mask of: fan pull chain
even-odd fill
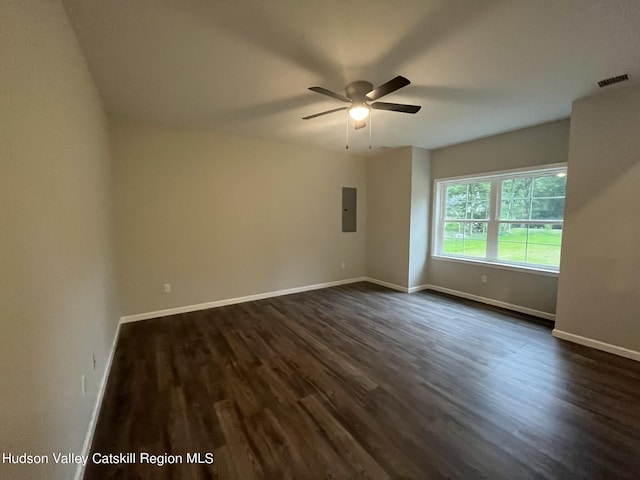
[[[373,115],[371,111],[370,110],[369,121],[369,150],[373,149],[372,148],[371,142],[372,134],[372,119]]]
[[[347,109],[346,112],[346,149],[349,149],[349,113]]]

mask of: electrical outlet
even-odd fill
[[[86,376],[84,373],[81,377],[81,385],[82,393],[83,397],[86,396],[86,389],[87,385],[86,382]]]
[[[487,275],[482,275],[481,278],[481,282],[486,284],[487,282],[488,284],[488,279]]]
[[[346,268],[346,263],[343,261],[341,264],[341,268],[344,269]]]
[[[172,290],[171,284],[167,284],[169,283],[165,284],[164,285],[164,292],[167,293],[171,293],[171,288]]]

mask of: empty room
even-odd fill
[[[640,475],[640,7],[638,0],[358,0],[313,2],[298,0],[0,0],[0,433],[0,480],[215,479],[606,479],[637,479]]]

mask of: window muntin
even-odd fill
[[[434,255],[507,264],[519,265],[546,270],[557,271],[559,266],[566,185],[566,167],[562,165],[548,168],[437,181],[436,188],[438,202],[435,217],[435,242]]]

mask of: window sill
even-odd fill
[[[491,268],[514,271],[544,276],[555,277],[559,277],[559,272],[554,270],[549,270],[542,268],[491,262],[483,260],[439,255],[431,255],[431,258],[434,260],[468,264],[479,266],[483,266]]]

